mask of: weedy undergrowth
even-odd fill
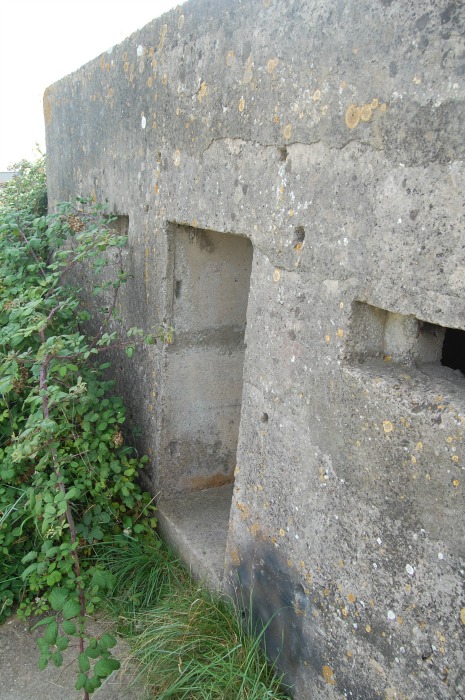
[[[43,615],[39,667],[63,664],[63,652],[72,641],[77,642],[79,670],[76,685],[86,699],[119,664],[110,651],[116,642],[109,633],[93,639],[86,633],[86,620],[114,584],[114,574],[86,556],[94,544],[127,534],[154,541],[155,510],[149,495],[141,492],[135,478],[146,460],[125,444],[121,427],[125,420],[123,400],[111,394],[112,383],[103,379],[105,351],[120,345],[131,355],[138,338],[150,344],[167,338],[161,328],[152,336],[131,328],[129,339],[119,340],[112,326],[119,291],[126,278],[120,253],[127,240],[114,229],[104,206],[83,199],[60,205],[56,214],[46,215],[40,208],[41,171],[35,170],[38,179],[27,199],[20,176],[0,196],[0,622],[18,605],[21,616]],[[102,295],[104,307],[97,332],[90,338],[85,330],[89,314],[80,303],[79,290],[72,286],[70,274],[83,264],[98,278],[106,264],[111,250],[115,274],[96,284],[96,293]],[[14,186],[18,187],[18,198],[14,198]]]
[[[105,565],[114,574],[114,586],[108,601],[112,615],[118,619],[120,633],[125,636],[132,651],[131,657],[136,664],[136,681],[145,687],[144,697],[183,700],[283,700],[288,697],[282,683],[282,679],[268,662],[263,649],[266,625],[258,626],[253,623],[251,613],[241,613],[228,599],[210,593],[193,580],[163,542],[154,548],[143,543],[119,542],[112,549],[100,548],[106,552]],[[96,553],[100,560],[99,545]]]

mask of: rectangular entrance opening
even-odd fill
[[[164,385],[163,452],[161,480],[163,491],[159,509],[162,530],[184,559],[191,564],[194,574],[207,579],[216,586],[222,578],[241,412],[246,320],[253,250],[250,240],[245,237],[172,224],[169,230],[173,270],[172,291],[172,324],[174,328],[174,341],[167,354]]]

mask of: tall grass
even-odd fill
[[[214,595],[194,582],[173,554],[162,544],[157,548],[149,548],[139,542],[135,541],[122,549],[120,541],[112,548],[105,546],[99,561],[115,575],[115,586],[111,603],[113,614],[117,614],[120,626],[131,649],[131,657],[137,666],[136,680],[142,684],[146,698],[185,700],[283,700],[288,697],[281,684],[281,680],[267,661],[262,649],[264,630],[254,629],[250,617],[244,621],[241,612],[234,607],[229,600]]]

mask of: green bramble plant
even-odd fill
[[[145,336],[133,328],[123,342],[111,328],[119,291],[126,278],[121,263],[115,277],[98,283],[96,291],[104,296],[105,312],[97,333],[89,338],[84,329],[90,316],[81,304],[78,292],[70,283],[70,273],[83,264],[97,276],[105,266],[110,252],[119,261],[127,239],[116,231],[103,206],[83,199],[60,205],[56,214],[46,215],[41,168],[24,168],[27,176],[38,175],[28,200],[21,174],[10,183],[7,195],[1,187],[0,193],[0,622],[18,606],[21,616],[42,615],[43,636],[39,639],[40,656],[39,667],[63,665],[63,652],[70,644],[77,645],[78,674],[75,688],[83,691],[85,700],[120,665],[110,652],[116,642],[112,635],[88,636],[85,622],[114,584],[114,575],[89,556],[92,546],[127,534],[154,543],[155,509],[149,495],[142,493],[135,479],[146,461],[125,445],[121,427],[125,420],[125,410],[121,399],[110,394],[111,383],[103,379],[105,351],[120,345],[131,355],[137,342],[169,342],[169,337],[160,328],[154,336]]]

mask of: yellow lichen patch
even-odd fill
[[[167,73],[164,73],[161,80],[162,84],[166,86],[168,82],[168,77]]]
[[[341,610],[341,612],[343,616],[343,617],[347,617],[349,613],[350,612],[346,609],[348,608],[343,607]]]
[[[293,567],[293,561],[290,559],[288,559],[287,562],[288,567],[291,568]]]
[[[321,91],[318,89],[316,89],[313,94],[312,96],[312,100],[316,102],[320,100],[321,98]]]
[[[226,55],[226,64],[228,67],[231,66],[235,55],[233,50],[232,49],[228,51]]]
[[[176,149],[173,155],[173,162],[176,167],[177,167],[180,165],[181,157],[181,153],[179,149]]]
[[[416,464],[417,462],[417,460],[415,456],[413,454],[411,457],[411,462],[412,464]]]
[[[364,104],[361,109],[360,112],[360,119],[364,122],[368,122],[371,120],[372,116],[372,108],[370,104]]]
[[[264,7],[267,8],[271,5],[270,4],[271,0],[262,0],[263,4]]]
[[[416,450],[419,451],[421,451],[423,447],[423,445],[421,441],[419,441],[416,446]]]
[[[458,488],[460,484],[460,480],[458,479],[454,479],[452,483],[455,488]]]
[[[462,608],[460,612],[460,619],[463,625],[465,625],[465,608]]]
[[[346,111],[345,120],[346,126],[350,129],[356,128],[360,122],[361,112],[360,108],[353,104],[350,104]]]
[[[163,24],[160,30],[160,39],[158,48],[160,52],[162,50],[164,45],[166,36],[168,29],[168,28],[167,24]]]
[[[287,124],[283,131],[283,135],[286,140],[288,140],[291,138],[292,134],[292,126],[291,124]]]
[[[373,109],[377,109],[379,105],[379,102],[377,98],[374,98],[371,103],[371,108]]]
[[[305,578],[307,583],[310,584],[312,583],[312,576],[310,572],[307,572]]]
[[[355,601],[355,595],[353,593],[349,593],[347,596],[348,601],[353,604]]]
[[[458,463],[459,459],[458,455],[453,455],[452,458],[451,458],[454,463]]]
[[[240,101],[239,99],[239,104],[238,106],[239,112],[243,113],[245,106],[245,101],[243,97],[241,97]]]
[[[380,111],[384,113],[385,112],[387,111],[387,105],[386,103],[382,103],[380,107]]]
[[[51,123],[52,117],[52,107],[51,102],[50,91],[48,87],[44,92],[43,103],[43,107],[45,122],[48,127]]]
[[[343,338],[344,337],[344,333],[343,329],[338,329],[336,333],[339,338]]]
[[[125,61],[123,67],[124,72],[127,73],[129,70],[129,62]]]
[[[368,623],[365,627],[366,632],[369,633],[371,632],[371,627]]]
[[[278,533],[280,537],[284,537],[285,535],[286,534],[284,529],[282,528],[281,527]]]
[[[178,19],[178,28],[180,31],[183,27],[184,26],[185,18],[184,14],[181,14]]]
[[[153,78],[150,76],[147,80],[147,85],[150,89],[152,87],[153,83]]]
[[[326,682],[332,685],[336,684],[335,683],[334,674],[333,676],[333,671],[330,666],[326,665],[325,664],[322,668],[322,674],[325,681]]]
[[[273,273],[273,281],[275,282],[279,282],[281,278],[281,272],[277,267]]]
[[[124,63],[125,62],[127,61],[127,53],[125,50],[122,55],[122,59]]]
[[[207,93],[208,88],[207,87],[206,83],[203,81],[202,80],[198,93],[197,98],[199,102],[201,102],[203,98]]]
[[[254,522],[250,529],[250,531],[253,536],[257,536],[260,530],[260,527],[258,522]]]
[[[267,72],[271,75],[274,71],[279,63],[279,59],[277,58],[270,58],[267,63],[266,68]]]
[[[288,211],[288,215],[291,217],[294,216],[294,209],[289,209]]]
[[[383,425],[383,429],[386,434],[391,433],[393,430],[393,425],[391,421],[387,420],[386,420],[382,423]]]
[[[232,549],[229,554],[231,560],[233,564],[237,566],[240,564],[240,560],[239,553],[237,548]]]
[[[102,54],[99,61],[100,69],[103,70],[105,69],[105,59],[103,55]]]
[[[346,81],[342,81],[340,85],[340,90],[345,90],[347,86],[347,85]]]
[[[275,124],[279,124],[280,120],[279,116],[278,115],[274,115],[273,120],[273,121]]]
[[[328,345],[329,344],[331,340],[331,336],[328,334],[326,335],[325,336],[325,341]]]

